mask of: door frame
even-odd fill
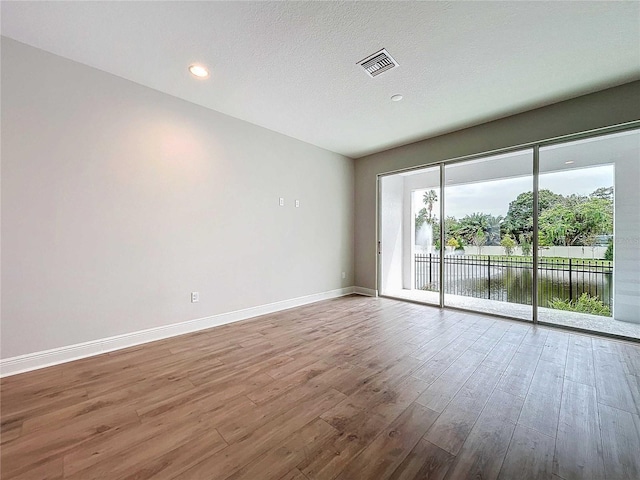
[[[392,175],[438,166],[440,170],[440,190],[441,194],[440,209],[440,219],[444,218],[445,197],[444,193],[445,183],[445,166],[466,161],[526,150],[533,150],[533,230],[538,231],[539,187],[539,156],[540,148],[585,139],[594,138],[611,134],[640,129],[640,120],[630,122],[559,136],[537,141],[436,161],[415,166],[380,173],[376,175],[376,287],[378,296],[405,301],[411,301],[404,298],[394,297],[382,294],[382,213],[381,206],[382,178]],[[435,305],[417,301],[412,301],[414,303],[485,315],[553,327],[633,341],[640,343],[640,339],[626,336],[539,321],[538,316],[538,276],[539,244],[538,235],[533,235],[533,245],[532,300],[532,321],[507,316],[448,306],[444,306],[444,241],[444,222],[440,221],[440,266],[439,271],[440,279],[439,305]]]

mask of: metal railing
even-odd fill
[[[531,305],[532,301],[533,261],[531,257],[464,255],[446,255],[444,259],[444,293],[449,294]],[[538,289],[539,305],[545,307],[554,299],[574,301],[584,292],[593,297],[597,296],[605,305],[612,306],[612,284],[613,262],[605,260],[566,258],[548,258],[540,257],[538,271],[539,284]],[[439,291],[439,276],[440,260],[438,254],[416,254],[414,259],[415,265],[415,289]]]

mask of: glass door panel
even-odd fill
[[[445,305],[528,320],[532,319],[532,296],[533,180],[533,150],[525,150],[516,152],[446,165],[444,193],[445,221],[444,291]]]
[[[439,306],[439,260],[440,170],[439,166],[380,177],[380,276],[379,287],[382,295],[413,300]]]
[[[538,320],[544,322],[631,337],[640,338],[640,211],[640,132],[636,130],[540,148],[539,203],[539,241]]]

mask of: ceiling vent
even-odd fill
[[[359,62],[358,65],[361,65],[368,75],[372,77],[375,77],[393,68],[398,66],[398,64],[385,49],[379,51]]]

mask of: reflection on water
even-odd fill
[[[532,293],[533,275],[532,262],[524,257],[516,260],[493,259],[486,257],[482,259],[459,256],[445,258],[445,293],[527,305],[532,305]],[[573,302],[585,292],[591,297],[596,297],[611,309],[612,303],[612,267],[610,262],[602,261],[585,261],[573,258],[571,264],[566,260],[551,260],[541,259],[538,277],[539,284],[538,289],[539,307],[551,307],[550,302],[556,299]],[[416,289],[439,291],[439,257],[430,255],[416,256]]]

